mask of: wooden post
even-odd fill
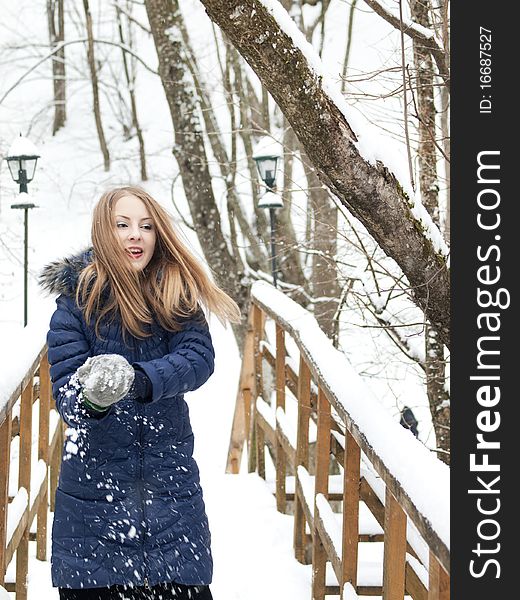
[[[316,467],[315,484],[315,496],[321,493],[328,497],[328,485],[330,454],[330,441],[331,407],[324,393],[320,387],[318,392],[317,425]],[[327,558],[325,549],[320,537],[319,531],[316,524],[317,519],[315,518],[314,528],[313,547],[312,596],[313,600],[324,600],[325,596],[325,584],[326,566]],[[313,513],[317,514],[316,502]]]
[[[43,460],[47,466],[48,472],[49,458],[49,423],[50,409],[51,387],[47,352],[42,358],[39,369],[40,390],[39,397],[39,433],[38,456],[39,460]],[[47,526],[48,504],[48,484],[45,495],[41,500],[37,515],[37,546],[36,555],[39,560],[45,561],[47,557]]]
[[[262,310],[258,305],[254,304],[253,307],[253,328],[254,338],[253,347],[255,380],[255,395],[254,399],[256,402],[256,397],[261,396],[263,397],[265,401],[269,401],[264,396],[262,372],[262,353],[260,349],[260,343],[263,339],[263,335],[265,322],[265,316]]]
[[[276,408],[282,408],[285,412],[285,340],[284,331],[278,323],[276,325],[276,359],[275,363],[276,389]],[[276,419],[276,494],[277,510],[282,513],[286,513],[286,458],[279,436],[279,430],[278,422]]]
[[[251,394],[254,387],[254,374],[253,349],[254,345],[253,324],[253,307],[251,306],[248,317],[247,332],[245,337],[242,363],[235,405],[235,410],[234,414],[226,467],[226,473],[238,474],[240,467],[241,460],[244,443],[249,439],[249,434],[251,403]],[[246,397],[246,391],[250,394]]]
[[[12,414],[9,410],[4,421],[0,426],[0,586],[4,583],[6,565],[5,562],[5,553],[7,541],[6,537],[7,533],[7,518],[8,496],[10,455]]]
[[[449,576],[439,563],[434,554],[430,551],[429,576],[428,600],[450,600],[450,580]]]
[[[343,508],[343,530],[342,563],[343,581],[339,583],[342,591],[345,582],[350,582],[355,590],[357,585],[358,548],[359,534],[359,504],[360,482],[360,469],[361,451],[359,445],[347,429],[345,436],[344,473]]]
[[[64,426],[60,420],[58,427],[58,439],[52,457],[51,455],[50,474],[50,510],[54,513],[55,507],[55,497],[58,484],[64,438]]]
[[[257,419],[255,426],[256,426],[256,446],[257,468],[258,475],[265,480],[266,476],[265,471],[265,434]]]
[[[324,392],[320,386],[318,394],[317,423],[316,471],[315,482],[315,495],[320,493],[328,497],[328,484],[330,456],[330,441],[331,419],[331,408]]]
[[[309,452],[309,431],[310,409],[310,392],[311,374],[302,354],[300,360],[298,382],[298,408],[297,439],[295,473],[295,480],[298,481],[297,467],[302,465],[308,468]],[[293,541],[295,557],[300,563],[305,563],[305,518],[303,508],[297,494],[295,494],[294,515],[294,532]]]
[[[255,447],[256,428],[255,430],[256,412],[256,400],[259,395],[263,397],[262,374],[262,354],[260,350],[260,345],[263,335],[265,316],[259,306],[253,303],[253,341],[254,383],[254,388],[251,396],[248,434],[248,471],[253,473],[256,469],[256,454],[253,450]]]
[[[297,465],[302,465],[309,469],[309,425],[311,409],[311,375],[310,370],[302,355],[300,359],[298,382],[298,412],[297,435],[297,444],[296,455]]]
[[[30,494],[31,470],[32,425],[33,391],[33,383],[31,379],[27,384],[21,395],[20,416],[20,445],[19,468],[19,488],[23,487],[26,488],[28,494]]]
[[[385,508],[384,547],[383,574],[383,600],[404,600],[405,588],[406,531],[406,515],[403,510],[388,488],[386,489]]]
[[[19,462],[19,480],[18,487],[26,489],[29,500],[29,504],[27,509],[30,513],[31,483],[31,460],[32,438],[32,419],[33,397],[33,379],[31,378],[22,392],[20,410],[20,439]],[[29,525],[28,523],[16,552],[16,596],[17,600],[26,600],[27,594],[28,555],[29,545]]]

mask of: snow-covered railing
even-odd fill
[[[37,333],[28,327],[20,334],[27,337],[28,344],[15,344],[16,349],[9,357],[2,360],[2,388],[0,392],[0,585],[16,595],[16,600],[25,600],[27,596],[27,580],[29,560],[29,540],[36,540],[36,557],[40,560],[47,560],[47,523],[49,500],[52,508],[60,464],[62,429],[57,413],[53,408],[53,404],[46,345],[41,342],[35,347]],[[6,572],[16,552],[15,578],[6,578]],[[36,535],[30,531],[36,518]]]
[[[265,446],[269,449],[276,471],[276,494],[278,510],[285,512],[289,503],[293,502],[295,556],[301,562],[313,563],[312,599],[323,600],[326,594],[339,594],[344,598],[360,595],[382,595],[385,600],[403,599],[406,594],[416,600],[449,600],[449,468],[392,417],[366,387],[343,353],[334,348],[311,314],[269,284],[258,282],[252,287],[252,302],[227,463],[228,472],[239,472],[243,447],[247,443],[249,467],[265,478]],[[364,569],[363,557],[367,555],[367,543],[375,556],[377,543],[383,547],[380,569]],[[271,405],[265,366],[266,361],[274,370],[276,400]],[[344,483],[338,492],[337,475],[329,475],[333,463]],[[274,349],[265,335],[274,325]],[[331,565],[335,577],[331,580],[326,563]],[[342,513],[336,514],[338,500],[342,500]],[[294,478],[293,493],[285,489]],[[306,534],[306,523],[312,535]]]

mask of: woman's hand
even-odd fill
[[[96,410],[105,410],[126,396],[134,380],[135,373],[133,368],[123,356],[116,354],[104,354],[88,358],[84,364],[78,368],[76,373],[79,382],[83,387],[86,403]]]

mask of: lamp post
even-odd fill
[[[13,142],[6,158],[11,175],[13,179],[19,186],[20,202],[11,205],[12,209],[24,209],[24,328],[27,324],[28,308],[28,210],[37,206],[29,201],[28,189],[27,185],[33,179],[39,155],[34,144],[20,134]]]
[[[266,187],[266,191],[260,199],[258,204],[259,208],[268,208],[270,217],[271,235],[270,239],[271,245],[271,268],[274,287],[277,287],[276,238],[276,209],[283,208],[283,201],[281,196],[275,193],[276,187],[276,177],[278,164],[281,157],[281,153],[279,149],[279,144],[268,137],[264,137],[258,143],[253,154],[253,159],[255,160],[259,174]]]

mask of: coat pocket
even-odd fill
[[[83,518],[83,508],[84,502],[71,495],[64,492],[58,488],[56,491],[56,504],[52,530],[53,550],[53,554],[66,561],[69,557],[77,557],[82,558],[88,555],[88,550],[85,539],[85,530]]]

